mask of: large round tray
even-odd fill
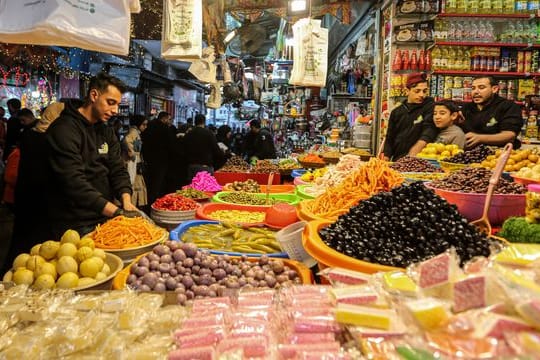
[[[111,290],[113,280],[118,273],[123,269],[124,265],[121,258],[113,254],[106,253],[106,257],[104,263],[108,265],[111,271],[109,275],[105,278],[94,283],[83,286],[72,288],[71,290],[75,291],[88,290]],[[12,272],[12,270],[9,270],[8,273]]]
[[[300,262],[294,260],[288,259],[281,259],[285,265],[290,267],[291,269],[296,270],[303,284],[313,284],[313,277],[311,272],[305,265]],[[115,290],[122,290],[126,288],[127,279],[130,273],[130,269],[133,264],[146,254],[142,254],[136,258],[134,262],[119,272],[114,278],[112,282],[112,288]],[[248,257],[248,260],[254,262],[258,261],[259,259],[255,257]],[[239,258],[235,256],[231,256],[232,259]]]

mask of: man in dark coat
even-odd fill
[[[65,104],[65,108],[58,119],[49,127],[46,133],[52,179],[50,186],[48,215],[50,219],[53,232],[58,240],[67,229],[77,230],[81,235],[93,230],[97,224],[104,222],[109,218],[123,214],[123,210],[131,212],[138,211],[131,201],[132,189],[128,173],[121,157],[121,146],[112,128],[107,125],[107,121],[118,113],[118,108],[125,86],[119,79],[104,73],[100,73],[90,80],[89,89],[84,102],[70,101]],[[116,201],[120,202],[120,207]]]
[[[386,159],[395,161],[407,155],[414,156],[420,152],[427,144],[435,141],[438,134],[438,130],[433,122],[434,102],[432,98],[427,97],[428,91],[428,82],[425,74],[410,74],[406,83],[407,93],[407,101],[393,110],[390,115],[386,137],[383,152]]]
[[[168,113],[163,111],[158,114],[157,118],[149,122],[147,129],[141,134],[142,144],[142,155],[145,165],[145,169],[144,176],[147,188],[148,204],[152,204],[156,199],[164,195],[167,191],[168,186],[167,181],[167,176],[170,172],[169,169],[176,153],[175,136],[171,130],[170,126],[172,116]]]
[[[3,160],[6,161],[9,155],[15,148],[20,138],[21,133],[23,129],[23,125],[18,117],[18,113],[21,108],[21,103],[19,99],[13,98],[7,101],[8,110],[10,114],[10,118],[7,122],[6,136],[5,140],[5,144],[3,156]]]
[[[250,132],[254,138],[252,144],[248,144],[247,152],[248,160],[252,162],[261,159],[272,159],[276,158],[276,152],[273,137],[269,129],[265,128],[261,128],[261,124],[260,121],[255,119],[250,122]]]

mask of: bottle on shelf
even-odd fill
[[[456,7],[456,13],[458,13],[462,14],[467,12],[468,2],[467,0],[457,0]]]
[[[442,70],[441,63],[441,48],[437,46],[431,51],[431,63],[434,71],[435,70]],[[426,61],[429,57],[426,56]],[[430,69],[425,69],[428,70]]]
[[[432,67],[431,55],[431,51],[427,50],[426,50],[424,55],[425,69],[427,71],[431,71]]]
[[[540,1],[536,1],[535,0],[531,1],[528,1],[527,4],[527,10],[529,13],[533,13],[539,10],[540,8]]]
[[[411,51],[411,52],[410,69],[411,70],[417,71],[418,69],[418,63],[416,50],[415,49]]]
[[[418,58],[418,70],[420,71],[424,71],[426,70],[425,55],[426,57],[425,52],[424,50],[420,50],[420,52]]]
[[[513,14],[515,13],[516,5],[516,1],[514,0],[503,0],[503,13],[506,14]]]
[[[445,3],[445,7],[444,9],[445,13],[456,13],[457,7],[457,0],[447,0]]]
[[[392,65],[392,69],[393,71],[397,71],[401,70],[402,59],[401,58],[401,51],[398,49],[397,48]]]
[[[401,70],[409,70],[410,68],[409,54],[409,50],[404,50],[403,49],[401,58],[402,58]]]
[[[480,7],[480,3],[482,3],[485,1],[475,0],[469,0],[467,4],[467,11],[471,13],[479,13]]]
[[[492,0],[491,3],[492,12],[495,14],[502,14],[503,12],[503,5],[504,1],[502,0]]]

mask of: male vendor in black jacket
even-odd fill
[[[407,101],[392,111],[388,123],[388,128],[383,151],[384,157],[388,160],[395,161],[407,155],[414,156],[420,152],[428,143],[435,141],[438,134],[438,130],[433,121],[434,104],[433,99],[427,96],[429,90],[426,75],[422,73],[410,74],[406,83],[407,93]]]
[[[111,127],[107,125],[107,121],[118,113],[118,108],[125,86],[119,79],[104,73],[100,73],[91,79],[87,95],[83,102],[77,101],[68,102],[60,116],[49,128],[46,134],[52,178],[49,195],[48,214],[53,232],[58,240],[66,229],[76,230],[82,235],[93,230],[96,225],[112,217],[122,214],[123,210],[136,212],[137,208],[131,202],[132,189],[128,173],[122,161],[119,141]],[[121,201],[121,208],[115,204],[115,200]]]
[[[503,98],[498,95],[499,86],[496,80],[490,76],[477,76],[472,83],[472,103],[467,103],[463,108],[464,123],[461,125],[465,133],[466,143],[466,148],[472,148],[480,144],[502,146],[509,142],[513,143],[515,148],[519,148],[521,144],[517,137],[521,130],[523,123],[520,107],[514,102]]]

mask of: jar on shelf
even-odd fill
[[[536,224],[540,223],[540,184],[529,184],[528,187],[528,191],[526,195],[526,218],[527,222]]]

